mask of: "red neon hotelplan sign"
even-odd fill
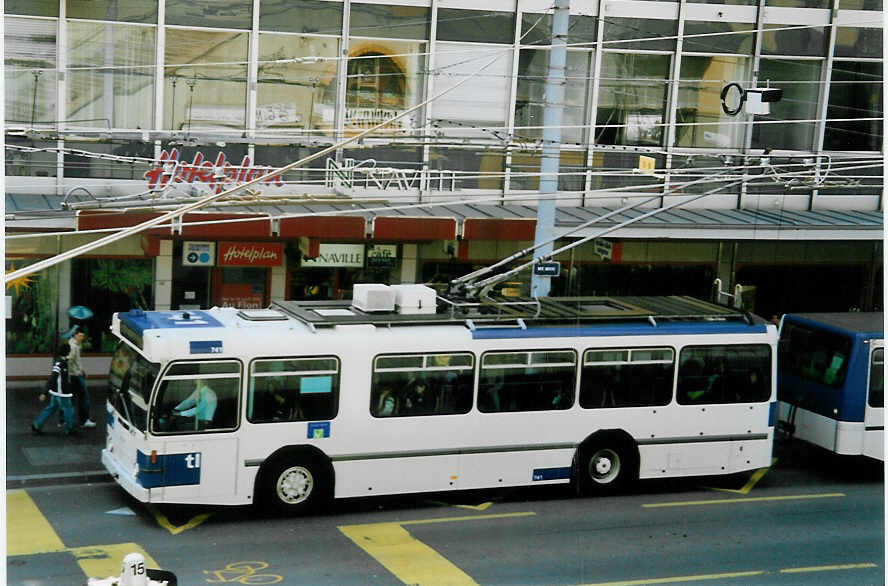
[[[217,262],[218,266],[246,266],[265,267],[281,265],[283,260],[283,243],[259,242],[218,242]]]
[[[156,165],[144,174],[150,189],[162,188],[171,182],[176,183],[205,183],[217,194],[234,185],[246,182],[271,173],[275,168],[264,166],[253,166],[249,156],[244,156],[239,166],[234,166],[227,161],[224,153],[219,152],[214,163],[209,159],[205,159],[201,152],[195,153],[192,163],[180,162],[178,150],[174,148],[169,152],[163,150]],[[264,183],[282,187],[283,183],[279,175],[266,179]]]

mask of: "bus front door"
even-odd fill
[[[872,345],[870,353],[870,362],[868,382],[868,389],[864,420],[865,426],[864,444],[863,449],[864,455],[884,461],[884,340],[872,340]]]

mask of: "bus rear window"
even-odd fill
[[[844,385],[847,372],[847,363],[852,344],[851,339],[835,333],[818,330],[785,321],[781,330],[778,354],[778,363],[782,372],[797,376],[803,379],[837,388]]]

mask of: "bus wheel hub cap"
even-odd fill
[[[280,499],[289,504],[295,504],[306,500],[310,494],[313,488],[313,478],[309,470],[305,468],[297,466],[289,469],[282,473],[277,484],[277,492]]]

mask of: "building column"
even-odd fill
[[[406,243],[402,245],[402,252],[400,278],[400,283],[409,284],[416,283],[418,274],[418,248],[417,244],[408,244]]]
[[[159,253],[155,260],[154,283],[154,310],[171,310],[172,292],[173,258],[173,244],[172,240],[161,240],[159,244]]]
[[[285,300],[286,290],[286,285],[287,263],[286,252],[283,256],[283,261],[280,265],[270,267],[271,273],[271,279],[269,295],[269,301],[281,300],[281,301]]]

